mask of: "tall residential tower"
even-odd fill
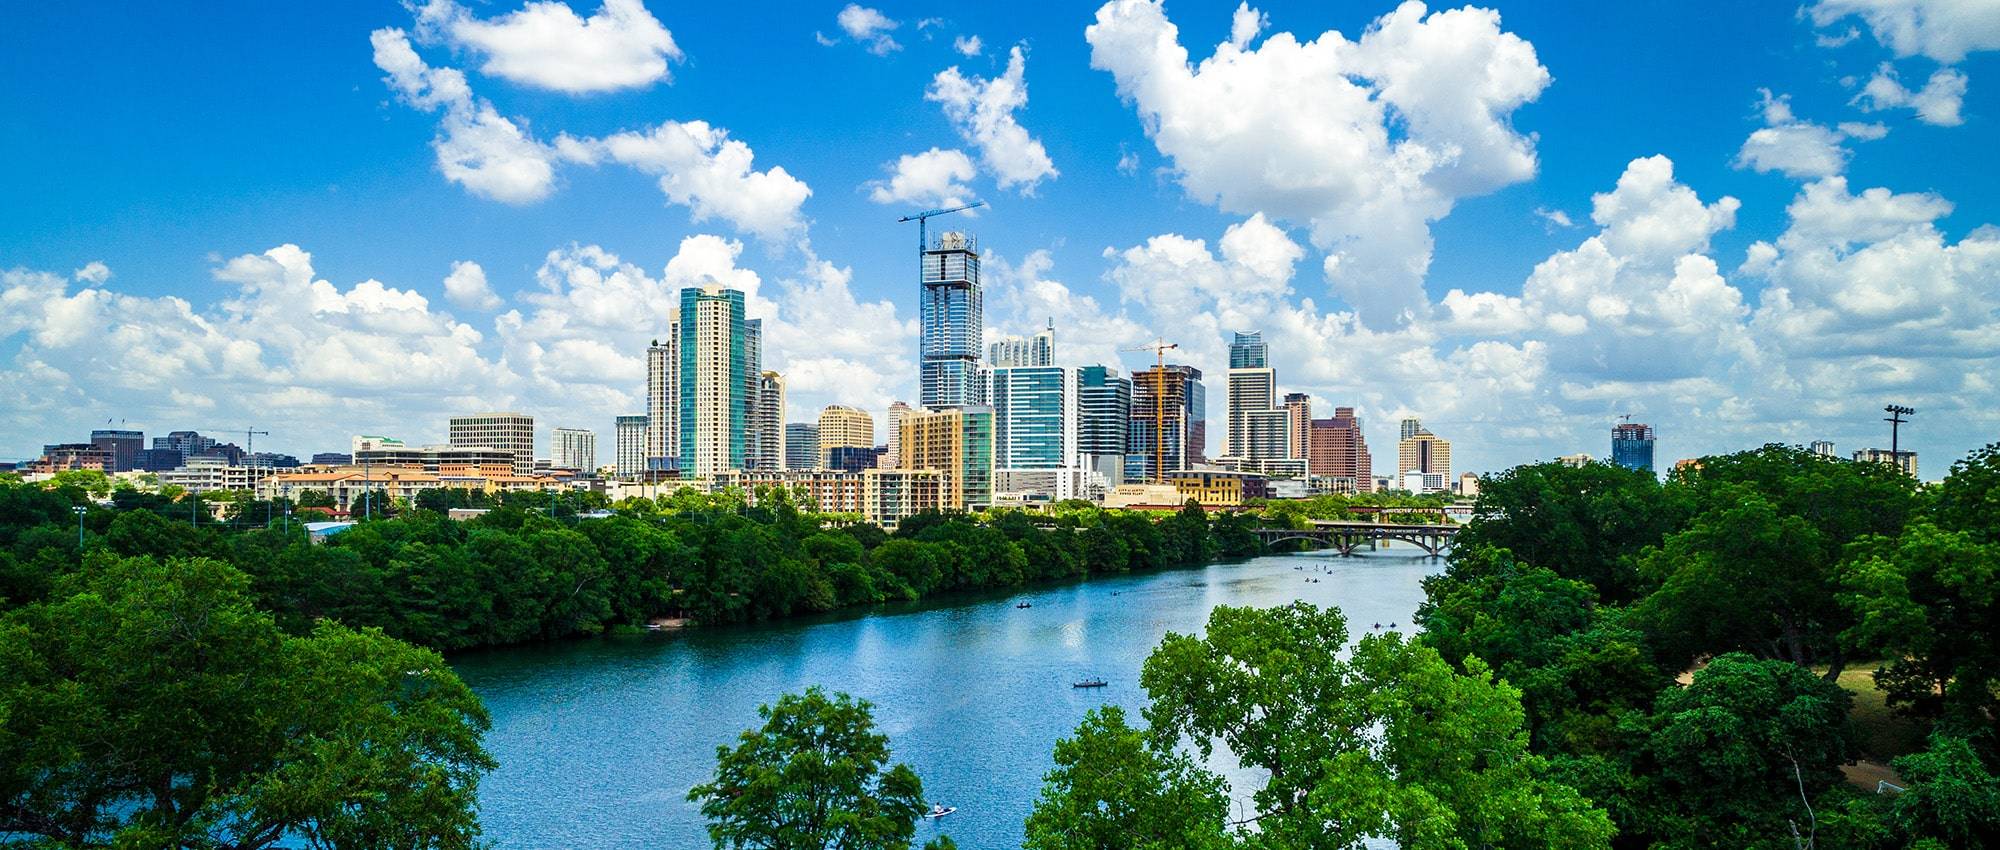
[[[940,234],[921,254],[920,355],[920,377],[921,407],[932,409],[982,404],[984,383],[979,360],[983,331],[983,299],[980,280],[980,259],[975,238],[957,230]]]

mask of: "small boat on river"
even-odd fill
[[[931,810],[923,815],[928,819],[940,819],[956,812],[957,807],[947,807],[940,804],[934,804]]]
[[[1026,609],[1032,607],[1031,603],[1024,601],[1014,606],[1018,609]]]
[[[1100,678],[1092,678],[1073,682],[1072,688],[1099,688],[1106,687],[1108,683],[1104,680]]]

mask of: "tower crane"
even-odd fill
[[[978,201],[970,204],[949,208],[933,209],[904,216],[898,219],[899,223],[915,220],[919,221],[919,247],[920,255],[927,247],[927,218],[962,211],[984,206],[986,202]]]
[[[1156,354],[1154,411],[1155,425],[1154,433],[1155,441],[1154,462],[1152,471],[1154,483],[1159,483],[1164,480],[1164,457],[1165,385],[1164,355],[1167,350],[1179,348],[1178,344],[1166,342],[1163,338],[1157,338],[1153,341],[1139,347],[1120,349],[1131,352],[1151,351]],[[1186,446],[1181,447],[1185,455]]]
[[[254,436],[261,435],[269,436],[271,432],[267,430],[258,430],[253,427],[238,429],[223,429],[219,428],[209,429],[203,429],[227,434],[244,433],[246,437],[244,452],[246,456],[254,454]]]

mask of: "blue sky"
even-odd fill
[[[991,259],[989,325],[1019,333],[1053,314],[1064,360],[1097,362],[1163,332],[1219,378],[1224,331],[1264,329],[1285,387],[1361,408],[1379,457],[1393,454],[1394,416],[1421,414],[1476,471],[1579,450],[1600,454],[1611,418],[1626,411],[1659,425],[1664,458],[1824,436],[1848,449],[1878,442],[1875,409],[1894,399],[1920,408],[1911,436],[1929,476],[1995,434],[1994,340],[2000,181],[1991,165],[2000,9],[1976,2],[1835,0],[1806,4],[1493,3],[1463,8],[1360,3],[974,5],[806,3],[747,10],[731,5],[500,3],[157,7],[105,4],[14,9],[0,63],[0,258],[0,389],[23,400],[0,416],[0,457],[26,457],[112,418],[149,428],[270,426],[276,446],[301,453],[336,448],[357,430],[435,440],[449,411],[506,407],[609,434],[611,416],[640,409],[638,358],[675,286],[712,277],[747,286],[775,327],[769,365],[787,373],[795,419],[837,400],[876,409],[914,394],[912,227],[894,218],[949,196],[992,205],[950,225],[976,231]],[[509,159],[467,142],[486,174],[454,178],[436,149],[459,113],[505,122],[531,177],[507,178]],[[660,126],[722,128],[752,156],[747,168],[639,145]],[[899,158],[935,150],[965,165],[953,187],[877,202]],[[383,44],[414,54],[416,73],[462,72],[463,97],[397,75]],[[485,283],[448,298],[444,280],[467,262]],[[1016,47],[1025,102],[999,103]],[[1759,161],[1745,145],[1759,129],[1778,130]],[[1181,45],[1186,62],[1148,50]]]

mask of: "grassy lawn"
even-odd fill
[[[1885,694],[1877,688],[1872,678],[1873,664],[1858,668],[1850,668],[1843,671],[1837,682],[1854,696],[1850,719],[1854,727],[1859,748],[1867,758],[1883,762],[1923,748],[1928,730],[1925,723],[1894,715],[1885,702]]]
[[[1928,730],[1926,723],[1895,715],[1886,704],[1884,693],[1876,687],[1872,674],[1875,665],[1871,663],[1844,670],[1837,682],[1854,696],[1850,717],[1859,751],[1857,764],[1844,767],[1843,772],[1853,786],[1872,791],[1879,780],[1903,784],[1887,763],[1894,758],[1923,748]]]

